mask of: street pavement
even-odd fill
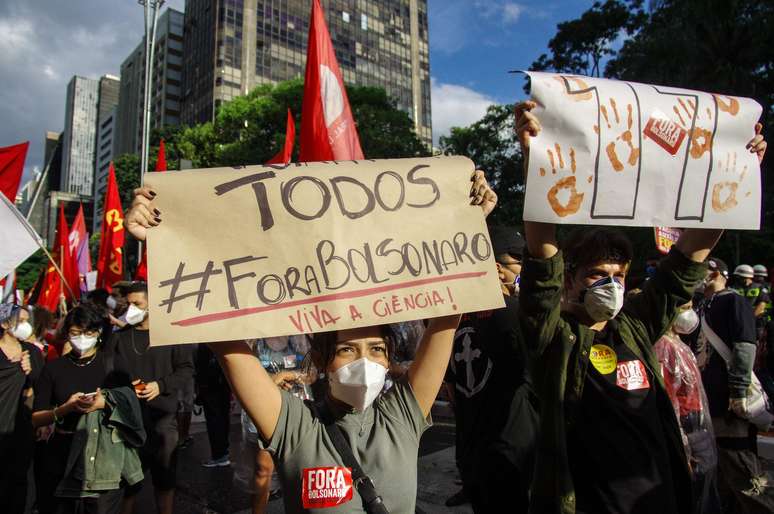
[[[241,442],[241,430],[238,416],[232,416],[230,439],[231,445],[230,451],[232,467],[204,468],[200,463],[210,458],[205,423],[193,423],[191,430],[194,441],[192,445],[180,451],[178,458],[178,486],[175,499],[175,514],[249,514],[250,498],[234,477],[237,456],[245,450]],[[470,514],[472,510],[469,505],[453,508],[444,506],[445,500],[460,489],[455,482],[458,477],[454,461],[454,425],[442,417],[422,436],[418,466],[418,487],[416,513],[421,514],[450,513],[457,514]],[[155,513],[152,487],[148,482],[141,493],[135,510],[137,514]],[[282,498],[269,502],[268,514],[284,514]]]

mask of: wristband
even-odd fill
[[[58,417],[56,413],[56,408],[58,407],[54,407],[52,410],[54,421],[55,424],[60,424],[62,420],[62,419]]]

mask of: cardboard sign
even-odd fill
[[[430,158],[227,168],[146,175],[147,184],[158,194],[152,205],[162,212],[162,224],[148,232],[148,259],[151,343],[155,345],[220,341],[326,331],[412,320],[503,307],[503,301],[482,208],[469,205],[473,162],[461,157]]]
[[[668,254],[671,248],[678,240],[682,231],[676,228],[662,227],[654,227],[656,247],[658,251],[664,254]]]
[[[534,110],[542,125],[542,132],[531,141],[524,220],[573,224],[759,229],[761,198],[759,160],[744,147],[754,135],[754,126],[761,114],[761,106],[753,100],[675,88],[561,74],[530,72],[532,97],[540,106]]]

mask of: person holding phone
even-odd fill
[[[46,445],[46,451],[41,452],[42,459],[36,463],[41,478],[37,495],[39,514],[70,512],[116,513],[120,511],[123,492],[119,484],[123,475],[119,475],[113,489],[86,493],[84,497],[77,497],[67,479],[74,462],[87,460],[102,461],[99,455],[86,455],[88,448],[79,446],[83,438],[84,424],[81,418],[99,410],[105,410],[105,420],[98,425],[108,425],[115,416],[124,416],[124,421],[135,419],[135,433],[120,432],[123,442],[114,446],[129,445],[132,440],[144,440],[139,405],[129,382],[121,380],[113,371],[112,353],[103,346],[105,321],[102,312],[90,303],[84,303],[72,309],[65,318],[61,331],[61,337],[69,342],[72,350],[61,358],[46,364],[36,385],[32,420],[35,427],[54,425],[54,431]],[[134,456],[135,469],[126,475],[132,477],[129,482],[136,482],[142,479],[141,467],[135,449]],[[123,405],[113,405],[110,398],[116,399],[119,389],[123,390]],[[81,449],[83,456],[72,456],[74,449]],[[99,476],[104,483],[115,477]],[[96,426],[88,432],[101,430]],[[89,486],[83,483],[83,491]],[[107,390],[114,391],[110,396]],[[104,459],[113,457],[112,453]]]

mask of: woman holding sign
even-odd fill
[[[419,439],[430,423],[428,416],[443,379],[450,356],[459,315],[433,319],[425,332],[414,361],[407,373],[385,393],[383,388],[394,350],[394,340],[385,326],[375,326],[314,335],[310,355],[317,369],[325,372],[329,388],[324,398],[316,404],[307,403],[278,388],[245,343],[236,341],[210,345],[219,359],[237,397],[254,422],[264,447],[273,453],[283,485],[286,512],[330,512],[333,506],[336,512],[415,512]],[[136,190],[133,206],[126,218],[126,227],[137,239],[145,239],[146,230],[159,224],[159,216],[150,203],[156,194],[147,188]],[[472,176],[471,203],[482,207],[485,216],[491,212],[498,200],[480,170]]]

